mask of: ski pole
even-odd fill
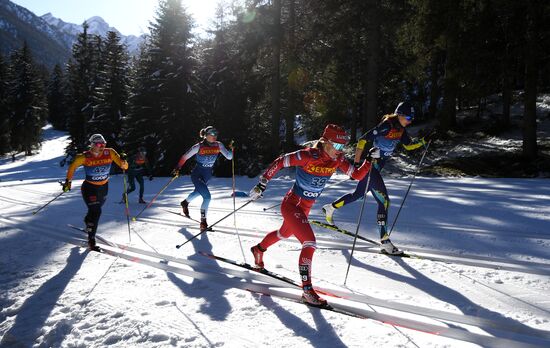
[[[62,191],[62,192],[58,194],[52,199],[48,202],[35,211],[33,211],[32,215],[34,215],[36,214],[58,198],[66,192],[64,191]],[[57,181],[61,184],[63,183],[61,181]]]
[[[410,183],[407,190],[402,202],[390,229],[388,236],[390,236],[392,232],[403,206],[406,199],[410,191],[416,176],[418,173],[421,167],[421,165],[428,150],[432,140],[430,139],[422,156],[420,160],[416,170]]]
[[[241,206],[232,212],[231,212],[222,218],[211,225],[206,229],[196,234],[181,244],[175,246],[178,250],[180,248],[203,233],[209,230],[216,225],[227,218],[243,208],[255,200],[249,200]]]
[[[366,187],[361,207],[360,212],[357,223],[356,230],[353,243],[349,260],[346,272],[345,279],[343,284],[346,285],[348,275],[350,268],[357,239],[360,225],[362,218],[367,197],[369,190],[369,188],[371,176],[372,171],[376,163],[376,160],[374,160],[371,165],[368,176],[367,181]]]
[[[246,259],[239,232],[237,228],[236,219],[236,196],[235,194],[236,190],[235,169],[235,158],[234,141],[232,140],[230,144],[230,145],[232,152],[232,183],[233,203],[234,211],[233,215],[234,219],[234,226],[235,230],[239,243],[240,248],[243,256],[243,260],[246,264]]]
[[[123,170],[123,183],[124,193],[125,209],[125,213],[127,218],[127,222],[129,238],[129,242],[131,243],[131,237],[130,220],[130,216],[128,200],[127,187],[127,177],[126,172],[127,171]]]
[[[144,211],[145,210],[150,207],[159,195],[179,176],[173,176],[169,181],[169,182],[164,185],[161,189],[147,205],[135,216],[132,219],[134,222]]]

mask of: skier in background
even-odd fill
[[[140,146],[136,154],[132,156],[129,162],[128,177],[128,187],[126,193],[122,195],[122,199],[121,203],[126,203],[125,200],[128,194],[132,192],[136,189],[135,183],[136,179],[140,187],[139,192],[139,203],[144,204],[148,203],[143,199],[144,189],[144,175],[148,175],[149,181],[153,180],[152,171],[149,162],[147,158],[147,152],[144,146]]]
[[[370,168],[370,162],[366,161],[357,169],[347,161],[342,152],[349,138],[343,128],[333,124],[328,124],[325,129],[322,136],[313,147],[286,154],[276,159],[259,178],[259,183],[251,190],[249,195],[252,200],[260,198],[265,190],[268,182],[282,168],[296,166],[296,179],[294,184],[284,197],[281,206],[281,212],[284,220],[282,225],[278,230],[268,233],[259,244],[250,248],[254,256],[255,263],[258,268],[264,268],[263,253],[272,245],[293,235],[301,242],[302,248],[299,258],[299,271],[302,281],[303,292],[302,299],[309,304],[321,307],[326,306],[327,302],[317,294],[313,288],[311,278],[313,254],[316,248],[316,238],[308,220],[308,216],[311,208],[322,192],[327,182],[337,169],[357,180],[363,179]],[[376,157],[375,150],[372,155]]]
[[[108,183],[111,166],[113,161],[123,170],[128,169],[128,163],[120,158],[117,152],[111,148],[106,148],[106,142],[104,138],[101,134],[95,134],[90,137],[90,149],[82,153],[76,155],[75,159],[68,169],[65,181],[62,188],[64,192],[71,190],[71,183],[75,170],[83,164],[85,172],[85,179],[81,187],[82,196],[88,208],[88,212],[84,219],[88,236],[88,243],[90,250],[98,251],[102,250],[96,244],[95,236],[97,231],[98,224],[101,214],[101,208],[106,200],[108,192]]]
[[[200,227],[200,231],[204,231],[208,229],[208,225],[206,219],[207,212],[211,197],[207,184],[212,175],[212,169],[220,153],[230,161],[233,157],[232,151],[227,150],[221,142],[217,141],[218,131],[212,126],[208,126],[200,130],[199,135],[203,140],[192,146],[180,159],[176,167],[172,173],[175,176],[179,176],[179,171],[186,161],[195,155],[196,164],[191,174],[191,179],[194,185],[195,189],[189,194],[187,198],[180,203],[182,207],[183,213],[186,217],[190,218],[188,206],[191,201],[200,195],[203,199],[200,212],[201,216]]]
[[[390,201],[384,181],[380,173],[388,159],[391,157],[397,145],[401,143],[406,150],[413,150],[425,145],[426,143],[425,139],[413,140],[406,131],[406,127],[410,125],[414,119],[414,109],[409,102],[400,102],[392,115],[390,114],[384,116],[381,123],[360,137],[356,147],[355,158],[355,166],[359,165],[363,151],[367,141],[372,141],[374,146],[380,149],[381,154],[381,158],[373,163],[372,173],[359,181],[354,192],[347,194],[328,204],[324,205],[322,209],[328,223],[333,224],[333,215],[336,210],[365,196],[366,189],[371,192],[378,205],[377,218],[377,222],[380,234],[382,251],[389,254],[397,255],[403,253],[391,241],[387,232],[387,218]],[[369,187],[367,188],[367,182],[369,182]]]
[[[65,158],[60,161],[60,166],[63,167],[64,165],[68,163],[70,165],[74,160],[78,152],[76,146],[73,145],[67,152]]]

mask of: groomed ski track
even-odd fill
[[[515,347],[546,346],[550,345],[550,332],[522,327],[483,318],[440,311],[376,299],[365,295],[334,289],[322,289],[343,298],[329,298],[331,305],[341,310],[354,313],[359,316],[382,322],[391,325],[465,341],[488,347]],[[216,282],[227,286],[294,300],[300,300],[300,290],[288,287],[290,285],[258,273],[223,267],[223,274],[217,264],[215,271],[209,267],[207,262],[203,263],[174,257],[140,249],[134,247],[112,243],[106,240],[100,240],[100,244],[104,249],[104,254],[120,258],[132,262],[197,279]],[[73,230],[71,234],[56,227],[25,223],[25,231],[29,231],[39,236],[46,236],[53,239],[78,246],[82,246],[85,241],[81,233]],[[419,317],[438,319],[448,326],[438,325],[415,319],[406,318],[396,315],[381,313],[374,311],[371,306],[387,308]],[[471,332],[464,328],[458,328],[457,323],[472,326],[489,332],[494,336],[488,336]],[[18,230],[19,218],[0,218],[0,220]],[[519,341],[506,338],[508,332],[512,332],[526,339]],[[202,271],[185,269],[180,266],[196,267]],[[171,262],[178,266],[167,264]]]

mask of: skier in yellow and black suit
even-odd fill
[[[88,208],[84,221],[86,225],[86,231],[88,234],[88,243],[90,250],[101,251],[96,245],[95,237],[101,212],[101,208],[106,200],[108,192],[108,182],[111,165],[113,161],[123,170],[128,169],[128,163],[120,158],[119,154],[113,148],[106,148],[106,142],[104,138],[101,134],[95,134],[90,137],[90,150],[77,155],[74,161],[69,167],[67,173],[66,180],[62,187],[64,192],[71,190],[71,182],[74,172],[79,166],[84,165],[86,178],[82,185],[81,190],[83,198]]]

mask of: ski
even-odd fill
[[[252,271],[263,274],[286,283],[298,288],[302,290],[302,285],[292,279],[287,277],[268,270],[264,268],[259,268],[243,262],[240,262],[223,257],[211,254],[203,251],[199,251],[200,254],[209,258],[213,259],[230,264]],[[320,294],[329,296],[334,297],[341,298],[341,296],[325,291],[315,288],[316,291]]]
[[[112,243],[104,238],[96,235],[96,239],[107,245],[115,247],[118,247]],[[71,224],[67,224],[68,227],[85,233],[87,234],[86,230],[84,228],[76,226]],[[100,248],[100,251],[96,250],[93,251],[103,252],[103,249]]]
[[[196,219],[186,216],[181,213],[166,209],[162,209],[161,207],[161,210],[174,214],[179,216],[190,220],[195,222],[200,223],[200,221]],[[209,228],[208,226],[207,231],[215,231],[210,227]]]
[[[355,237],[355,233],[349,231],[341,228],[335,225],[333,225],[319,221],[315,220],[310,220],[310,223],[314,224],[314,225],[326,228],[343,234],[348,236]],[[388,256],[393,257],[410,258],[425,259],[417,255],[403,252],[399,254],[389,254],[384,250],[380,250],[379,253]],[[359,235],[357,235],[358,240],[359,239],[375,245],[379,246],[382,245],[378,242]]]
[[[234,265],[245,269],[263,274],[282,281],[299,288],[302,286],[297,282],[285,276],[269,271],[264,268],[259,268],[243,262],[240,262],[223,257],[214,255],[203,251],[199,251],[200,254],[209,258],[213,259]]]
[[[349,311],[344,310],[340,308],[336,308],[329,304],[325,306],[317,306],[309,303],[302,300],[280,294],[279,293],[256,290],[248,288],[247,287],[247,291],[265,296],[275,297],[279,298],[283,300],[302,304],[307,306],[313,308],[330,311],[340,314],[346,315],[352,317],[363,319],[369,319],[368,317]]]
[[[315,220],[310,220],[310,223],[322,227],[341,233],[348,236],[355,237],[355,233],[353,233],[347,230],[341,228],[335,225],[330,224],[323,222]],[[359,239],[375,245],[380,245],[380,243],[376,241],[367,238],[359,235],[357,235],[358,240]]]

